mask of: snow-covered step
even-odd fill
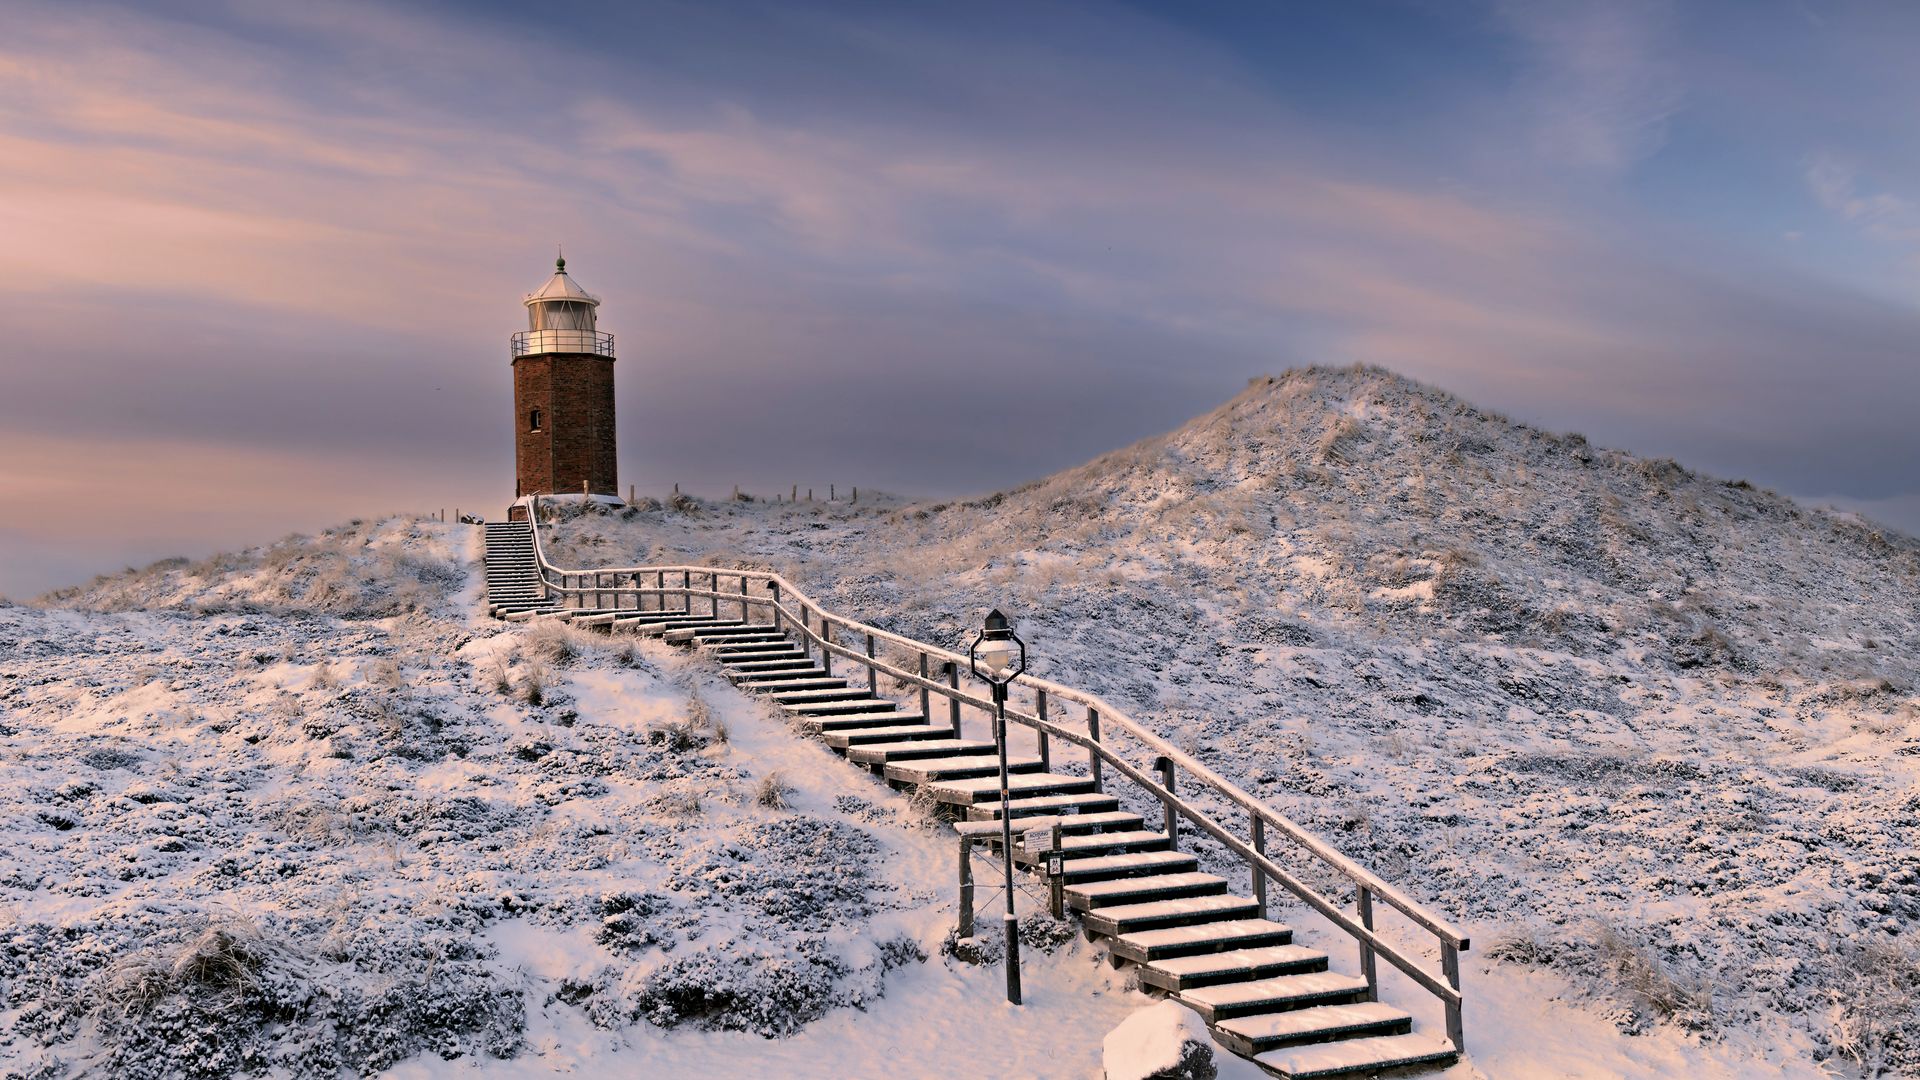
[[[1064,837],[1099,832],[1122,832],[1135,831],[1143,825],[1143,819],[1139,815],[1128,812],[1112,811],[1108,812],[1066,816],[1042,815],[1017,818],[1018,829],[1016,837],[1028,830],[1052,828],[1058,824]],[[955,827],[964,832],[970,831],[988,838],[996,850],[999,841],[998,817],[958,822]]]
[[[1350,1038],[1339,1041],[1281,1048],[1257,1055],[1252,1060],[1263,1069],[1287,1080],[1305,1080],[1346,1075],[1370,1075],[1387,1070],[1419,1065],[1438,1067],[1451,1064],[1458,1059],[1458,1051],[1448,1040],[1417,1033],[1396,1035]]]
[[[791,659],[755,660],[728,660],[722,663],[723,670],[729,673],[738,673],[769,670],[801,660],[818,667],[818,661],[810,656],[800,654]]]
[[[957,779],[980,778],[992,778],[998,784],[999,768],[997,756],[962,755],[885,765],[884,777],[891,782],[913,784],[939,783]],[[1037,772],[1045,766],[1038,758],[1015,758],[1008,761],[1008,772],[1017,776]]]
[[[802,658],[790,661],[775,662],[773,666],[745,671],[727,671],[726,675],[729,680],[743,689],[752,690],[759,684],[778,682],[799,678],[826,677],[824,670],[816,663]]]
[[[1212,1025],[1237,1017],[1325,1005],[1341,1005],[1365,1001],[1369,990],[1364,979],[1331,971],[1320,971],[1202,987],[1180,992],[1180,999]]]
[[[1198,868],[1198,859],[1191,854],[1174,851],[1153,851],[1102,856],[1065,861],[1063,875],[1067,888],[1080,883],[1134,876],[1149,876],[1195,872]]]
[[[1148,930],[1109,939],[1109,949],[1115,955],[1142,965],[1162,958],[1291,943],[1292,929],[1286,925],[1264,919],[1245,919]],[[1121,856],[1115,858],[1138,858],[1142,856]]]
[[[738,650],[727,654],[722,660],[727,664],[746,662],[806,658],[808,654],[796,645],[790,644],[770,643],[766,645],[748,647],[744,646],[730,647]]]
[[[1164,850],[1171,847],[1171,841],[1165,833],[1142,829],[1123,832],[1104,832],[1063,837],[1060,846],[1061,855],[1068,860],[1089,858],[1099,855],[1127,852]],[[1016,861],[1027,865],[1045,857],[1022,849],[1016,851]]]
[[[1253,1058],[1282,1047],[1333,1040],[1407,1034],[1411,1029],[1411,1016],[1404,1011],[1381,1002],[1360,1002],[1352,1004],[1329,1005],[1246,1016],[1224,1020],[1214,1026],[1216,1038],[1237,1054]]]
[[[788,713],[803,716],[853,715],[884,712],[897,707],[893,702],[876,698],[854,698],[845,700],[818,700],[786,703],[780,703],[780,708]],[[862,695],[867,691],[859,691]]]
[[[894,702],[883,702],[885,708],[865,711],[845,712],[833,715],[820,715],[803,718],[799,723],[803,729],[824,735],[837,732],[891,727],[900,728],[926,726],[929,722],[925,714],[918,711],[898,710]]]
[[[1091,792],[1095,783],[1088,777],[1050,773],[1032,773],[1016,777],[1010,787],[1010,797],[1067,794]],[[990,778],[979,778],[944,781],[929,788],[932,797],[938,802],[961,805],[999,800],[1000,790],[997,776]]]
[[[1229,890],[1225,878],[1201,872],[1125,878],[1074,884],[1065,889],[1065,899],[1070,909],[1084,912],[1111,906],[1181,898],[1224,894]],[[1114,816],[1129,817],[1138,822],[1137,815],[1121,814]],[[1025,822],[1021,822],[1023,828],[1031,827]]]
[[[583,625],[602,626],[609,626],[619,623],[624,628],[630,624],[643,623],[650,619],[660,620],[676,617],[681,613],[673,612],[641,611],[634,609],[623,609],[607,615],[594,616],[580,620]]]
[[[915,742],[937,742],[954,741],[954,731],[943,723],[937,724],[908,723],[900,726],[884,727],[854,727],[822,732],[822,739],[828,746],[837,750],[846,750],[871,746]]]
[[[870,691],[863,687],[848,687],[844,679],[825,680],[839,685],[785,690],[755,687],[755,692],[768,696],[781,705],[809,705],[874,700]]]
[[[1326,970],[1329,962],[1325,953],[1299,945],[1288,944],[1155,960],[1139,969],[1138,976],[1143,984],[1170,991],[1178,991],[1224,983],[1241,982]]]
[[[742,688],[757,695],[768,696],[780,702],[819,700],[835,700],[867,694],[864,689],[850,689],[846,679],[824,676],[814,676],[765,681],[746,685]],[[820,691],[832,691],[824,694]]]
[[[1101,813],[1116,811],[1119,805],[1117,797],[1091,790],[1077,792],[1021,797],[1017,796],[1010,800],[1011,814],[1016,820],[1032,817]],[[969,820],[996,820],[1006,812],[1009,804],[1004,804],[996,797],[989,797],[965,806],[964,812]],[[997,788],[990,796],[998,796]]]
[[[728,620],[726,627],[719,626],[695,631],[694,640],[703,643],[711,641],[715,638],[733,635],[741,635],[784,634],[769,623]]]
[[[695,643],[705,649],[712,650],[729,645],[762,644],[787,641],[785,633],[769,629],[761,630],[716,628],[711,632],[693,631]]]
[[[846,756],[849,760],[862,764],[885,764],[930,758],[970,756],[996,756],[997,744],[989,741],[964,740],[948,738],[928,738],[915,740],[859,744],[848,744]]]
[[[1223,894],[1161,900],[1100,908],[1082,914],[1082,923],[1087,932],[1113,937],[1145,931],[1208,922],[1245,919],[1259,917],[1259,903],[1253,899]]]

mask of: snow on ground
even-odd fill
[[[98,609],[155,603],[142,612],[0,606],[0,836],[0,1077],[310,1075],[473,1066],[511,1071],[730,1075],[724,1060],[847,1060],[846,1039],[872,1015],[890,1016],[894,1039],[942,1038],[958,1049],[1005,1012],[995,974],[942,954],[951,923],[952,846],[908,803],[856,773],[676,649],[549,628],[531,632],[478,618],[477,530],[391,520],[195,567],[172,564],[103,584],[79,599]],[[1033,980],[1037,1006],[1019,1017],[1033,1040],[1000,1056],[1015,1074],[1081,1076],[1102,1032],[1138,1002],[1085,947],[1071,946]],[[1095,1026],[1078,1046],[1053,1031],[1057,1060],[1030,1045],[1069,1009]],[[343,599],[347,617],[298,612],[316,588]],[[340,558],[360,565],[351,596],[325,584]]]
[[[1469,929],[1495,986],[1526,979],[1649,1044],[1676,1034],[1707,1048],[1687,1061],[1762,1047],[1838,1070],[1920,1069],[1920,877],[1910,855],[1920,820],[1920,543],[1849,516],[1809,511],[1775,495],[1512,423],[1385,372],[1311,369],[1268,379],[1187,427],[1012,491],[964,503],[916,504],[863,492],[861,504],[721,502],[570,518],[549,526],[557,562],[585,567],[685,561],[780,570],[834,609],[933,643],[962,647],[989,606],[1010,611],[1028,640],[1036,673],[1100,693]],[[1469,1005],[1469,1045],[1505,1044],[1492,990]],[[1310,940],[1343,957],[1340,939],[1316,935],[1303,907],[1281,906]],[[1240,873],[1219,849],[1200,843],[1221,873]]]
[[[1467,927],[1468,1057],[1449,1078],[1810,1076],[1915,1064],[1915,798],[1916,545],[1755,491],[1517,426],[1381,373],[1307,371],[1262,384],[1189,427],[1016,491],[968,503],[702,504],[561,522],[550,535],[581,566],[697,559],[781,569],[837,608],[936,643],[962,644],[988,605],[1012,610],[1043,674],[1102,693]],[[1000,1002],[1001,971],[946,956],[954,848],[910,807],[668,647],[509,627],[477,618],[477,530],[395,518],[194,564],[167,562],[0,613],[0,1077],[456,1074],[1092,1077],[1106,1033],[1147,1002],[1078,942],[1027,959],[1025,1008]],[[1286,902],[1276,910],[1351,971],[1349,946]],[[1389,975],[1385,993],[1437,1031],[1438,1013]],[[1231,859],[1202,842],[1201,855],[1237,879]],[[1227,1080],[1257,1075],[1223,1056]]]

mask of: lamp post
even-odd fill
[[[991,684],[994,709],[994,735],[998,750],[1001,803],[1002,849],[1006,904],[1004,919],[1007,955],[1007,1000],[1017,1006],[1021,1001],[1017,916],[1015,910],[1009,773],[1005,707],[1008,683],[1019,676],[1025,669],[1025,646],[1002,613],[996,609],[987,614],[983,628],[970,647],[969,657],[972,674]]]

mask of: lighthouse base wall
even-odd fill
[[[535,354],[514,359],[517,496],[532,494],[590,494],[618,496],[613,363],[611,357],[583,354]]]

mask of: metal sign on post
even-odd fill
[[[1036,828],[1026,830],[1023,836],[1022,843],[1025,850],[1031,855],[1038,855],[1053,850],[1053,832],[1051,828]]]
[[[1063,874],[1064,862],[1064,854],[1056,851],[1049,854],[1047,861],[1047,872],[1049,876],[1057,878]]]

